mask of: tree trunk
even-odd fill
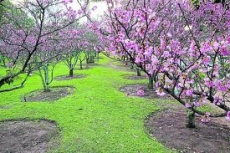
[[[148,87],[149,89],[153,89],[153,80],[152,76],[149,76],[149,80]]]
[[[195,128],[196,127],[195,122],[195,112],[191,111],[193,110],[188,109],[187,116],[187,123],[186,127],[189,128]]]
[[[89,61],[89,57],[87,57],[86,60],[86,64],[87,64],[91,63]]]
[[[50,92],[51,91],[49,85],[50,84],[46,84],[45,86],[44,84],[44,92]]]
[[[86,69],[89,68],[88,58],[87,60],[86,58]]]
[[[43,66],[44,76],[44,92],[50,92],[49,83],[50,85],[49,71],[48,64],[47,64]]]
[[[137,76],[141,76],[141,72],[139,68],[136,68]]]
[[[72,67],[70,70],[69,68],[69,77],[73,77],[74,73],[74,71]]]
[[[131,65],[130,69],[134,69],[134,64],[132,62]]]
[[[80,63],[80,69],[83,69],[82,62],[81,60]]]
[[[125,61],[125,56],[123,56],[122,55],[121,60]]]
[[[95,63],[94,58],[94,56],[91,56],[90,61],[90,63]]]
[[[97,62],[99,62],[100,57],[98,52],[97,54]]]
[[[90,55],[87,59],[87,63],[94,63],[94,56]]]

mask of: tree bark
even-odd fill
[[[131,67],[130,68],[131,70],[134,69],[134,65],[135,64],[131,63]]]
[[[45,85],[44,88],[44,92],[50,92],[51,91],[49,85]]]
[[[149,77],[149,81],[148,86],[149,89],[153,89],[153,79],[150,75]]]
[[[73,77],[74,73],[74,71],[72,67],[70,70],[69,68],[69,77]]]
[[[80,69],[83,69],[82,62],[80,59]]]
[[[186,127],[189,128],[195,128],[196,127],[195,122],[195,112],[189,109],[188,108],[187,117],[187,123]]]
[[[141,72],[139,68],[136,68],[137,76],[141,76]]]

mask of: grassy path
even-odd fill
[[[85,70],[76,70],[75,73],[83,74],[87,74],[86,78],[77,79],[62,81],[54,81],[52,86],[61,85],[71,85],[76,87],[76,92],[72,95],[54,102],[40,102],[26,103],[20,102],[20,98],[25,94],[34,90],[41,89],[42,87],[39,76],[34,75],[30,78],[23,89],[11,92],[1,94],[0,105],[0,120],[25,118],[35,120],[43,118],[56,121],[57,124],[61,131],[60,135],[57,139],[60,144],[49,152],[57,152],[70,153],[74,152],[91,153],[140,153],[167,153],[171,151],[166,148],[155,140],[149,137],[144,128],[144,120],[146,116],[152,112],[159,110],[158,103],[164,103],[164,100],[148,100],[136,97],[128,97],[118,89],[124,85],[138,82],[121,78],[123,74],[133,74],[130,72],[120,71],[109,66],[109,59],[104,57],[99,61],[98,65]],[[55,76],[63,75],[68,73],[67,68],[62,63],[56,67]],[[147,82],[147,80],[141,80],[140,82]]]

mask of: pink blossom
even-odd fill
[[[92,11],[93,9],[93,11],[97,9],[97,6],[93,6]]]
[[[226,119],[230,121],[230,111],[228,111],[227,114]]]
[[[164,91],[162,90],[163,89],[158,87],[156,90],[156,94],[160,96],[165,96],[166,95]]]
[[[201,122],[204,123],[210,122],[211,118],[210,120],[210,113],[208,112],[206,112],[204,116],[201,118]]]
[[[145,93],[143,89],[138,89],[137,92],[137,96],[140,96],[141,97],[145,95]]]
[[[166,46],[166,42],[164,38],[160,38],[160,48],[163,52],[165,50]]]
[[[221,55],[226,56],[230,55],[229,54],[229,50],[228,50],[225,48],[221,48],[220,51]]]
[[[163,57],[167,58],[170,57],[170,53],[168,51],[164,51],[163,53]]]
[[[185,96],[192,96],[193,94],[193,90],[191,88],[190,90],[186,90],[185,94],[187,95]]]
[[[223,101],[223,99],[222,98],[218,96],[214,96],[214,104],[216,105],[220,105]]]
[[[209,81],[211,80],[209,78],[205,78],[204,80],[204,84],[208,87],[213,87],[215,85],[213,81]]]
[[[185,107],[190,108],[192,107],[190,103],[185,103]]]
[[[208,65],[209,64],[211,60],[210,56],[205,56],[202,61],[202,62],[204,65]]]
[[[62,3],[66,4],[71,3],[74,1],[72,0],[63,0]]]
[[[195,107],[199,107],[200,106],[199,102],[193,102],[193,103]]]
[[[217,80],[215,83],[216,88],[221,91],[225,92],[229,90],[228,89],[225,85],[224,86],[221,80]]]

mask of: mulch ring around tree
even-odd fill
[[[156,98],[163,99],[171,99],[171,96],[167,95],[161,96],[157,95],[156,91],[154,90],[156,89],[149,89],[147,86],[147,84],[133,84],[131,85],[127,85],[120,88],[121,93],[122,92],[125,92],[127,96],[136,96],[144,98],[152,99]],[[139,91],[142,90],[144,91],[143,95],[140,96],[140,94],[138,94],[138,90]]]
[[[86,74],[75,74],[75,75],[71,77],[69,76],[63,75],[55,77],[55,79],[60,81],[63,80],[68,80],[80,78],[86,78]]]
[[[50,102],[58,100],[72,94],[74,92],[75,88],[71,86],[55,86],[57,87],[52,87],[49,92],[45,92],[42,90],[33,91],[23,97],[22,100],[24,102],[43,102],[48,101]]]
[[[4,121],[0,122],[0,152],[3,153],[17,153],[44,153],[48,151],[52,147],[57,145],[54,141],[58,133],[58,129],[55,123],[48,121],[43,120],[37,121],[26,121],[20,120],[22,121]]]
[[[228,126],[224,125],[212,120],[208,123],[200,123],[200,117],[197,117],[196,122],[196,128],[190,129],[186,127],[186,112],[180,109],[176,110],[168,110],[161,112],[155,113],[151,115],[147,118],[145,122],[145,126],[150,135],[156,138],[159,142],[163,143],[167,147],[173,149],[179,150],[179,152],[184,153],[230,153],[230,130]]]
[[[139,80],[146,79],[148,78],[144,75],[138,76],[134,74],[127,74],[123,75],[124,80],[125,79],[134,80]]]

